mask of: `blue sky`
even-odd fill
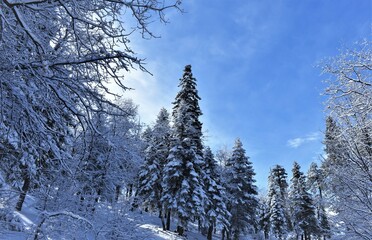
[[[322,144],[325,116],[324,98],[321,94],[325,86],[323,81],[327,76],[321,76],[321,69],[316,67],[321,60],[338,54],[339,49],[350,46],[356,41],[367,38],[371,40],[372,8],[372,1],[368,0],[296,0],[233,0],[229,1],[213,0],[185,0],[182,6],[186,13],[181,14],[174,11],[168,12],[169,24],[163,25],[155,22],[149,27],[162,38],[147,40],[142,40],[138,37],[133,37],[132,46],[140,58],[146,58],[146,66],[153,76],[137,71],[132,71],[126,78],[126,84],[136,90],[123,94],[138,104],[141,120],[146,123],[153,123],[161,107],[165,107],[170,111],[178,89],[178,84],[185,65],[191,64],[193,73],[198,82],[199,95],[202,99],[200,105],[203,112],[202,120],[207,144],[214,150],[227,146],[231,148],[237,136],[241,139],[256,172],[257,185],[261,188],[265,188],[270,167],[276,164],[284,165],[290,175],[293,160],[299,162],[305,172],[312,161],[317,160],[322,153]]]

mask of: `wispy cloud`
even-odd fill
[[[297,148],[304,144],[315,141],[319,140],[321,136],[321,133],[319,132],[314,132],[309,134],[304,137],[301,137],[290,139],[287,141],[287,146],[291,147],[292,148]]]

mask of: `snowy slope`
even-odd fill
[[[120,208],[120,211],[126,210],[121,216],[120,220],[111,218],[107,213],[114,210],[109,211],[102,206],[101,211],[97,211],[94,224],[90,221],[94,226],[87,231],[87,230],[82,227],[80,232],[76,232],[74,238],[79,239],[107,239],[105,233],[116,228],[121,231],[117,238],[113,237],[113,239],[144,240],[182,240],[187,239],[194,240],[205,239],[207,238],[196,232],[187,232],[187,237],[180,237],[175,232],[162,230],[160,220],[157,216],[144,212],[128,210],[130,208]],[[36,199],[27,196],[22,212],[12,212],[13,216],[17,221],[18,229],[6,229],[0,228],[0,240],[23,240],[34,239],[35,235],[35,230],[45,216],[48,215],[57,214],[68,215],[68,212],[48,213],[42,212],[34,208]],[[48,236],[54,236],[49,239],[71,239],[72,225],[71,229],[63,229],[67,231],[60,231],[59,235],[53,234]],[[46,219],[41,230],[46,231],[49,219]],[[58,224],[58,219],[52,222],[51,224]],[[60,218],[65,221],[66,221],[66,218]],[[119,223],[120,225],[116,224],[115,222]],[[113,226],[109,227],[111,223]],[[82,218],[83,221],[87,220]]]

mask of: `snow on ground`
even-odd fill
[[[124,213],[120,214],[120,226],[115,226],[126,236],[122,239],[129,240],[197,240],[206,239],[206,237],[197,232],[196,226],[190,226],[191,232],[186,232],[187,236],[183,237],[178,236],[174,231],[164,231],[161,226],[161,221],[156,215],[145,212],[135,211],[130,211],[125,206],[120,208],[118,211],[124,211]],[[41,217],[43,216],[41,211],[37,210],[34,206],[36,201],[33,197],[27,196],[24,206],[21,212],[14,211],[10,213],[17,219],[16,225],[22,226],[18,229],[4,228],[0,226],[0,240],[25,240],[34,239],[34,234],[35,228],[40,222]],[[109,208],[106,206],[97,211],[94,223],[94,227],[91,233],[87,234],[84,229],[81,229],[81,233],[78,232],[77,239],[85,239],[89,240],[102,239],[106,238],[99,232],[104,228],[110,231],[110,222],[114,219],[110,213],[117,210]],[[60,235],[53,234],[51,239],[71,239],[71,235],[67,236],[62,230]],[[65,233],[69,233],[70,229],[64,229]],[[175,230],[174,222],[170,229]],[[214,239],[220,239],[217,235]],[[64,224],[69,224],[67,220]],[[79,236],[84,236],[84,238],[80,238]]]

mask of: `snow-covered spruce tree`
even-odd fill
[[[109,93],[108,86],[112,81],[125,90],[122,74],[134,65],[142,69],[142,61],[138,59],[130,48],[128,37],[133,31],[127,20],[132,17],[136,22],[133,27],[137,27],[142,34],[152,36],[147,24],[157,15],[164,21],[164,11],[170,7],[178,7],[178,1],[170,6],[156,0],[118,1],[110,1],[102,0],[96,1],[80,0],[53,1],[39,0],[34,1],[18,0],[5,0],[0,2],[0,80],[2,115],[0,122],[1,133],[11,142],[17,145],[17,151],[23,154],[18,159],[22,174],[22,193],[17,209],[22,209],[22,198],[32,185],[44,164],[39,164],[40,156],[46,157],[43,161],[51,170],[54,165],[60,170],[69,154],[68,139],[61,145],[61,139],[68,138],[71,126],[90,124],[89,117],[93,112],[105,110],[108,105],[115,105],[104,96]]]
[[[327,214],[325,210],[324,187],[325,189],[325,178],[323,169],[319,168],[317,164],[314,162],[311,164],[307,174],[307,179],[306,183],[307,187],[313,195],[314,203],[316,207],[318,221],[320,229],[320,234],[323,235],[323,239],[331,237],[330,225]]]
[[[288,191],[287,193],[288,184],[286,178],[287,178],[287,174],[284,168],[280,165],[276,165],[270,170],[270,174],[268,180],[268,203],[269,211],[270,233],[279,239],[284,239],[291,229],[291,225],[289,212],[288,205]]]
[[[204,151],[204,159],[205,163],[203,167],[205,174],[203,178],[206,191],[207,199],[205,207],[205,215],[206,220],[205,225],[207,229],[207,239],[212,240],[212,236],[213,232],[219,225],[221,229],[226,228],[229,224],[230,213],[228,211],[224,199],[225,194],[226,194],[225,190],[222,186],[219,176],[217,167],[217,163],[211,150],[209,147],[206,147]]]
[[[257,215],[258,217],[258,230],[262,232],[264,239],[269,239],[270,227],[270,210],[268,205],[266,204],[268,203],[267,198],[262,196],[262,197],[259,198],[258,211]]]
[[[289,194],[289,200],[291,212],[291,217],[293,224],[293,229],[296,235],[297,240],[301,237],[301,239],[307,240],[311,240],[311,236],[320,236],[320,231],[316,215],[316,209],[313,202],[311,194],[307,191],[306,186],[306,180],[304,174],[300,170],[300,165],[296,162],[294,162],[292,170],[292,177],[290,181],[291,182]]]
[[[233,239],[239,239],[240,233],[254,233],[257,229],[257,224],[256,213],[258,205],[257,190],[255,183],[254,176],[255,175],[252,164],[246,154],[240,139],[236,139],[231,158],[228,161],[226,165],[226,173],[227,173],[225,185],[228,196],[227,206],[231,216],[229,220],[229,233]]]
[[[163,229],[166,230],[166,226],[164,220],[164,216],[163,203],[161,199],[163,195],[163,171],[166,164],[169,153],[170,143],[170,134],[171,134],[169,118],[169,114],[165,108],[162,108],[158,114],[156,122],[151,131],[148,132],[148,137],[147,147],[145,150],[145,159],[144,163],[141,167],[139,174],[139,179],[138,194],[143,200],[144,207],[150,207],[151,209],[159,211],[159,216],[162,221]]]
[[[173,119],[173,126],[170,151],[164,171],[164,194],[162,199],[167,213],[171,212],[178,219],[177,228],[179,234],[182,235],[187,226],[190,219],[194,218],[199,218],[203,223],[204,217],[204,204],[206,197],[205,191],[204,191],[202,166],[204,163],[202,155],[202,124],[199,119],[201,112],[198,101],[200,100],[196,87],[196,80],[193,76],[191,70],[191,65],[186,65],[183,76],[180,80],[180,85],[181,89],[176,96],[172,113]]]
[[[344,229],[340,229],[346,238],[351,239],[371,239],[372,233],[371,211],[372,207],[371,197],[372,193],[372,83],[372,50],[370,41],[364,41],[356,45],[354,49],[344,51],[338,56],[327,61],[322,70],[331,77],[327,80],[328,86],[325,93],[329,96],[327,106],[330,111],[330,115],[337,124],[339,131],[333,131],[332,135],[332,139],[326,135],[325,142],[327,157],[323,164],[328,167],[327,178],[328,189],[332,195],[333,199],[331,208],[337,214],[333,219],[337,225]]]

